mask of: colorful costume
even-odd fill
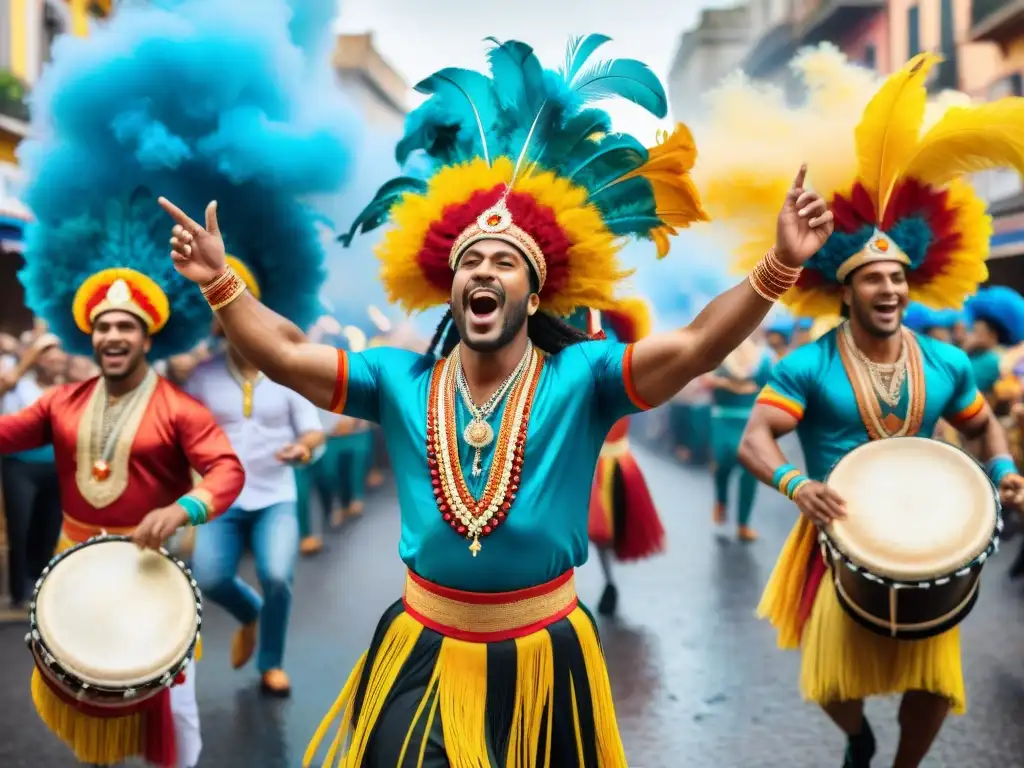
[[[981,390],[995,399],[1009,399],[996,396],[997,387],[1012,398],[1019,396],[1015,380],[1010,371],[1003,371],[1002,359],[1005,349],[1024,342],[1024,297],[1011,288],[1003,286],[984,287],[967,302],[965,315],[971,324],[982,322],[993,330],[998,340],[998,347],[971,350],[970,355],[978,385]]]
[[[814,51],[797,62],[811,84],[808,108],[779,113],[798,127],[792,146],[781,140],[765,163],[807,160],[810,184],[829,199],[836,232],[807,264],[796,286],[782,300],[799,314],[817,317],[840,314],[844,281],[859,267],[878,261],[904,264],[912,298],[937,309],[957,309],[985,278],[991,226],[984,203],[961,175],[1006,164],[1006,159],[1024,157],[1024,100],[1010,99],[975,106],[949,108],[920,136],[926,109],[926,77],[937,59],[931,54],[918,55],[880,87],[863,109],[833,68],[825,78],[821,70],[838,52]],[[822,481],[836,460],[865,441],[903,435],[931,436],[940,417],[957,424],[977,414],[984,405],[965,354],[953,346],[903,330],[901,360],[889,367],[870,362],[854,345],[847,323],[782,359],[757,404],[781,409],[797,421],[809,478]],[[839,606],[817,542],[817,529],[802,516],[784,547],[758,609],[778,630],[780,647],[803,649],[801,688],[804,696],[822,704],[919,689],[949,697],[957,713],[965,708],[958,628],[927,640],[901,641],[876,635],[855,624]],[[750,256],[757,243],[770,244],[775,234],[774,209],[757,211],[719,210],[748,242]],[[732,186],[732,194],[754,206],[759,198],[750,184],[733,178],[734,158],[708,158],[703,167],[717,190]],[[773,176],[756,165],[742,167],[743,176],[771,189],[785,189],[792,179],[788,164]],[[849,122],[856,139],[845,154],[835,131],[820,130],[816,115]],[[785,464],[777,470],[779,488],[792,495],[806,478],[800,471]],[[724,195],[714,198],[713,209],[733,206]],[[775,128],[768,119],[755,121],[760,132]],[[748,86],[739,85],[730,94],[737,99]]]
[[[739,486],[737,520],[739,538],[752,541],[756,536],[749,525],[757,488],[757,479],[739,464],[738,454],[742,436],[759,391],[768,381],[772,366],[768,351],[750,340],[730,354],[715,373],[716,378],[727,380],[733,385],[755,385],[751,392],[737,392],[725,386],[716,386],[712,393],[711,428],[714,465],[715,503],[714,520],[719,524],[724,523],[727,515],[729,483],[734,472],[739,469]]]
[[[629,447],[629,419],[622,419],[612,427],[599,456],[590,500],[589,539],[598,549],[607,585],[598,604],[599,614],[614,615],[617,605],[617,587],[613,584],[609,554],[624,562],[640,560],[663,551],[665,533],[645,479]],[[649,308],[643,300],[633,299],[622,302],[621,309],[600,313],[590,310],[578,310],[569,320],[574,326],[596,338],[604,338],[632,344],[650,332],[651,320]]]
[[[385,613],[372,643],[309,747],[305,763],[310,765],[323,738],[333,741],[325,765],[366,766],[423,765],[625,767],[605,663],[592,618],[578,603],[573,570],[587,560],[587,505],[601,448],[615,422],[646,407],[632,387],[632,345],[592,339],[546,356],[529,346],[506,397],[494,412],[493,440],[456,390],[461,370],[459,347],[439,363],[408,350],[372,348],[360,355],[339,352],[335,409],[382,425],[395,471],[402,517],[401,557],[409,568],[404,598]],[[479,239],[503,239],[524,254],[536,283],[542,311],[567,315],[578,308],[616,309],[615,286],[624,273],[615,259],[623,235],[650,236],[664,253],[672,230],[704,217],[687,173],[696,155],[689,133],[683,126],[650,151],[631,136],[610,133],[608,114],[582,105],[596,96],[625,95],[656,114],[666,113],[665,91],[645,64],[622,60],[586,67],[586,60],[607,38],[595,35],[572,42],[564,72],[545,71],[529,47],[516,41],[496,45],[489,53],[493,78],[465,70],[443,69],[417,86],[433,97],[411,115],[397,154],[401,162],[420,149],[436,171],[428,182],[408,177],[387,182],[353,228],[368,230],[390,218],[395,224],[378,247],[386,291],[410,311],[448,303],[455,269],[464,250]]]
[[[107,386],[103,377],[57,387],[19,413],[0,417],[0,453],[28,450],[53,443],[64,511],[61,551],[103,532],[129,534],[147,513],[188,496],[205,504],[207,520],[229,508],[244,484],[244,472],[225,434],[203,406],[151,370],[140,386],[120,399],[120,414],[109,434],[102,426],[109,421]],[[173,355],[191,349],[207,327],[209,312],[187,298],[190,292],[188,283],[166,267],[166,229],[158,224],[156,201],[137,194],[129,207],[89,198],[82,201],[81,218],[52,225],[44,215],[30,227],[30,245],[21,277],[29,306],[59,332],[72,355],[90,351],[92,323],[108,311],[128,312],[138,318],[151,335],[155,354]],[[79,761],[95,764],[116,764],[137,755],[161,766],[194,767],[202,750],[191,667],[184,682],[130,715],[113,718],[69,701],[36,671],[32,680],[32,697],[42,719],[74,752]],[[203,477],[193,488],[192,468]],[[36,212],[49,210],[33,203]]]

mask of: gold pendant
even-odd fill
[[[469,547],[470,552],[471,552],[473,557],[476,557],[481,550],[482,546],[479,541],[479,536],[474,536],[473,540]]]
[[[485,421],[477,419],[472,419],[463,431],[463,437],[467,444],[478,451],[488,446],[493,442],[494,434],[492,427]]]
[[[109,478],[111,473],[110,468],[107,462],[103,460],[98,460],[93,464],[91,473],[94,480],[99,481],[104,481]]]

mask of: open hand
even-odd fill
[[[149,513],[136,528],[132,535],[133,542],[141,548],[157,550],[181,527],[187,524],[189,520],[186,510],[179,504],[175,504],[155,510]]]
[[[1000,500],[1004,507],[1011,508],[1020,511],[1024,510],[1024,478],[1016,473],[1012,473],[1003,477],[999,485],[999,490]]]
[[[208,203],[205,214],[206,227],[201,226],[166,198],[160,197],[157,201],[176,223],[172,229],[171,246],[171,257],[175,268],[182,276],[200,285],[206,285],[213,281],[225,268],[225,246],[219,230],[216,214],[217,202]]]
[[[803,486],[797,493],[794,500],[801,512],[817,526],[825,526],[837,519],[842,519],[846,517],[845,502],[836,492],[821,482],[811,481]]]
[[[796,176],[777,219],[776,256],[786,265],[792,267],[800,267],[818,251],[829,238],[834,229],[833,214],[828,210],[826,202],[820,195],[804,188],[807,166],[802,164]]]

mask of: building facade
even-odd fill
[[[333,52],[332,61],[341,88],[353,101],[364,120],[372,129],[390,133],[401,134],[407,112],[408,86],[400,74],[386,62],[374,45],[372,33],[339,35]]]
[[[699,110],[702,94],[714,87],[727,75],[738,68],[749,48],[752,32],[748,5],[728,8],[702,10],[698,25],[682,35],[668,78],[668,91],[670,106],[674,119],[684,121],[692,119]]]

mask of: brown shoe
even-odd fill
[[[371,469],[367,476],[367,486],[373,489],[380,488],[384,483],[384,474],[378,469]]]
[[[716,503],[713,509],[713,524],[721,526],[726,522],[726,518],[727,512],[724,504]]]
[[[247,664],[255,650],[257,642],[257,622],[254,621],[239,628],[233,636],[231,650],[231,662],[234,669],[239,669]]]
[[[289,677],[282,669],[273,669],[263,673],[261,681],[261,687],[264,692],[269,695],[279,697],[286,697],[290,696],[291,690]]]
[[[758,540],[758,534],[752,528],[742,525],[738,527],[737,537],[741,542],[753,542]]]
[[[320,552],[323,548],[323,540],[318,536],[309,536],[302,539],[300,543],[300,553],[304,555],[312,555]]]
[[[346,511],[346,516],[353,517],[362,515],[364,508],[364,502],[358,500],[351,503]]]

